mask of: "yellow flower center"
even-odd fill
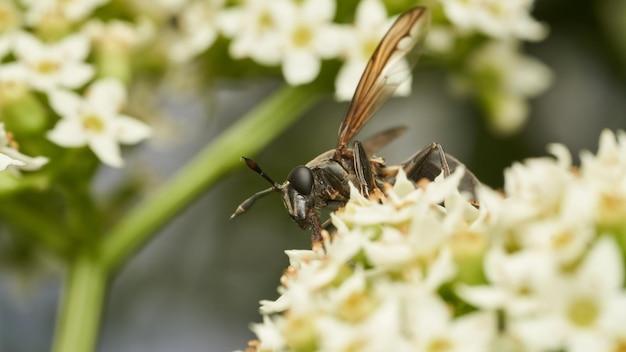
[[[258,27],[262,30],[266,30],[275,26],[274,20],[270,13],[267,11],[263,11],[259,16],[257,21],[258,25]]]
[[[362,44],[361,49],[361,53],[363,58],[368,59],[371,57],[375,50],[379,42],[379,40],[375,38],[369,38],[367,41]]]
[[[597,302],[587,297],[580,297],[571,301],[567,311],[567,315],[570,321],[575,325],[581,327],[588,327],[593,325],[596,321],[598,317],[599,313],[599,308]]]
[[[364,292],[354,292],[346,298],[337,311],[338,316],[349,322],[357,322],[367,318],[376,307],[377,305],[374,299],[373,299]]]
[[[0,3],[0,35],[11,29],[19,26],[19,21],[16,9],[9,3]]]
[[[575,233],[574,235],[571,231],[563,231],[553,236],[552,241],[553,246],[557,249],[565,248],[570,245],[574,241],[575,237]]]
[[[41,73],[46,74],[52,73],[58,71],[60,67],[59,63],[55,61],[42,61],[37,64],[36,69],[37,71]]]
[[[104,123],[100,117],[94,114],[89,114],[91,115],[84,116],[82,120],[83,129],[94,132],[99,133],[103,132],[105,128],[105,124]]]
[[[297,47],[305,47],[310,44],[313,38],[313,32],[311,28],[306,26],[299,26],[292,32],[292,40],[293,44]]]
[[[453,349],[454,345],[448,340],[441,338],[440,338],[432,340],[426,349],[426,351],[431,352],[445,352],[450,351]]]

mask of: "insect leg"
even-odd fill
[[[416,182],[423,178],[434,180],[443,170],[444,176],[450,176],[450,169],[444,152],[440,144],[435,142],[434,142],[420,150],[406,161],[401,164],[408,178]],[[438,163],[431,160],[435,152],[439,154]]]
[[[369,162],[369,159],[362,145],[359,141],[355,141],[354,146],[354,167],[358,182],[360,191],[364,196],[368,196],[376,187],[373,176],[371,166]]]
[[[313,209],[309,209],[307,213],[307,221],[311,227],[311,240],[312,244],[322,241],[322,225],[317,215]]]
[[[440,144],[433,142],[416,153],[401,165],[409,179],[416,182],[423,178],[434,180],[443,170],[444,176],[449,176],[455,169],[463,164],[454,157],[445,154]],[[475,188],[480,183],[474,174],[465,167],[465,172],[459,186],[459,190],[469,193],[470,199],[475,199]]]

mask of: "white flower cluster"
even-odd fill
[[[84,25],[85,30],[62,36],[60,39],[46,40],[32,34],[27,28],[42,31],[52,31],[62,24],[77,23],[90,15],[95,8],[104,4],[107,0],[71,1],[50,0],[40,1],[23,0],[23,9],[19,8],[11,1],[1,0],[0,5],[0,18],[8,20],[0,26],[0,112],[12,105],[25,104],[23,100],[32,91],[44,93],[47,97],[52,110],[61,118],[48,135],[49,140],[63,147],[76,147],[89,146],[101,161],[116,168],[123,165],[119,143],[134,144],[146,139],[150,133],[149,127],[136,119],[118,114],[125,101],[126,87],[118,79],[110,78],[95,79],[98,70],[86,60],[92,52],[91,39],[97,40],[94,28],[96,21],[91,21]],[[119,41],[120,21],[111,21],[118,31],[109,33],[109,41]],[[75,90],[86,88],[83,96],[76,94]],[[99,23],[102,32],[105,25]],[[91,81],[90,87],[84,87]],[[2,120],[8,117],[0,116]]]
[[[394,20],[383,0],[363,0],[358,3],[353,16],[335,0],[249,0],[234,2],[223,0],[134,0],[124,4],[100,0],[0,0],[0,108],[24,103],[22,98],[36,92],[44,94],[43,105],[61,119],[47,135],[52,142],[63,147],[89,147],[103,163],[116,167],[123,165],[119,144],[134,144],[149,137],[150,130],[147,125],[120,113],[124,107],[127,85],[133,77],[133,63],[154,60],[165,72],[169,63],[186,64],[213,47],[220,37],[226,39],[229,57],[235,60],[248,59],[259,65],[280,67],[287,84],[300,85],[314,81],[321,73],[323,60],[338,60],[341,66],[335,79],[335,96],[341,100],[349,100],[373,51]],[[497,130],[510,131],[518,129],[523,123],[527,114],[526,99],[545,90],[550,80],[549,70],[536,60],[520,56],[518,43],[523,40],[539,40],[546,36],[546,27],[529,16],[534,0],[438,0],[425,3],[407,0],[405,6],[428,5],[435,15],[425,49],[428,55],[454,56],[455,46],[466,47],[462,42],[485,42],[484,46],[474,48],[459,67],[448,67],[468,93],[476,95],[491,117]],[[104,13],[120,10],[130,21],[113,17],[103,22],[96,11],[105,6],[110,6]],[[410,80],[399,87],[395,94],[408,95],[411,84]],[[146,59],[133,57],[133,49],[141,47],[147,50]],[[70,109],[59,98],[71,96]],[[353,18],[352,23],[338,23],[338,18]],[[474,35],[488,40],[474,41]],[[129,130],[134,138],[127,138]]]
[[[537,158],[515,165],[506,172],[504,194],[482,186],[477,191],[479,209],[469,205],[457,190],[462,170],[445,179],[441,178],[417,188],[401,172],[382,200],[367,200],[354,189],[346,207],[331,216],[337,230],[331,240],[326,238],[323,249],[287,251],[291,264],[283,277],[279,300],[260,302],[264,323],[252,325],[259,340],[251,342],[249,350],[270,351],[619,351],[626,343],[626,291],[624,287],[624,237],[626,232],[626,133],[603,131],[598,154],[582,153],[580,169],[572,168],[570,154],[563,145],[550,146],[555,158]]]
[[[179,34],[170,46],[169,56],[175,61],[185,62],[209,48],[215,41],[220,33],[231,40],[229,48],[230,54],[235,59],[249,58],[262,65],[281,67],[284,78],[291,85],[306,84],[318,77],[323,59],[340,59],[343,63],[335,81],[335,96],[340,100],[350,100],[369,57],[395,18],[388,14],[383,0],[361,0],[357,6],[353,23],[341,24],[334,22],[337,4],[335,0],[247,0],[229,8],[224,0],[183,0],[173,2],[167,1],[167,8],[177,14]],[[475,35],[481,35],[490,39],[468,63],[472,68],[470,76],[490,71],[494,87],[484,94],[500,91],[499,95],[489,101],[496,101],[486,107],[495,121],[495,129],[503,131],[511,131],[519,128],[527,113],[526,99],[545,90],[551,79],[549,70],[536,60],[520,56],[517,43],[521,40],[542,40],[547,34],[547,28],[529,16],[534,0],[439,0],[426,3],[417,2],[408,5],[428,5],[434,13],[442,12],[444,16],[436,16],[426,43],[426,51],[439,55],[452,55],[457,42]],[[492,47],[502,48],[488,61],[480,59],[492,53]],[[411,90],[409,81],[398,93],[405,96]],[[511,82],[521,89],[510,88]],[[522,65],[530,60],[532,64]]]
[[[450,25],[434,25],[426,43],[433,52],[451,53],[459,41],[477,34],[492,39],[473,49],[460,72],[452,77],[456,87],[466,95],[474,95],[485,111],[492,129],[497,133],[508,134],[518,131],[524,124],[528,115],[528,99],[538,95],[546,90],[552,81],[552,74],[549,68],[537,59],[520,54],[520,41],[541,41],[548,35],[547,27],[531,17],[530,12],[534,4],[534,0],[441,0],[443,11]]]

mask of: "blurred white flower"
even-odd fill
[[[15,30],[21,26],[22,22],[22,17],[20,8],[16,6],[15,2],[11,0],[0,0],[0,17],[2,20],[0,23],[0,35],[5,34],[8,32]]]
[[[14,144],[5,130],[4,123],[0,121],[0,172],[9,169],[16,171],[18,170],[31,171],[37,170],[47,163],[48,159],[42,156],[32,157],[22,154],[14,148]]]
[[[491,125],[495,131],[505,134],[514,132],[521,128],[528,117],[528,105],[526,100],[539,94],[546,90],[552,81],[552,74],[549,68],[536,59],[520,54],[518,44],[512,41],[492,41],[479,48],[473,56],[469,58],[468,68],[470,76],[475,81],[468,84],[476,86],[472,89],[487,110]]]
[[[441,25],[432,25],[428,30],[428,34],[426,37],[424,45],[426,51],[436,53],[447,54],[451,52],[454,48],[455,41],[456,35],[454,28],[449,26]]]
[[[388,18],[385,6],[380,0],[363,0],[359,4],[356,10],[355,21],[352,26],[345,28],[344,39],[345,51],[342,53],[344,62],[339,72],[335,82],[335,97],[339,100],[350,100],[353,96],[358,83],[367,63],[378,44],[392,24],[393,20]],[[397,95],[407,95],[410,93],[411,81],[410,77],[404,83],[399,86],[395,93]]]
[[[62,87],[67,88],[79,88],[94,76],[94,70],[92,66],[84,62],[90,50],[88,37],[81,34],[74,34],[55,44],[45,44],[30,34],[23,32],[16,36],[14,51],[19,63],[27,70],[28,82],[34,89],[46,92]]]
[[[13,101],[23,96],[27,92],[29,91],[28,78],[28,74],[25,68],[21,65],[14,63],[0,64],[0,107]]]
[[[305,0],[301,1],[287,0],[273,0],[277,2],[276,6],[277,16],[281,19],[277,26],[280,37],[280,48],[282,56],[282,71],[286,81],[293,86],[310,82],[318,76],[321,66],[321,59],[338,56],[343,44],[338,27],[332,23],[335,13],[335,0]]]
[[[597,208],[594,215],[598,222],[604,226],[621,226],[625,221],[624,214],[626,214],[626,178],[622,175],[626,174],[626,133],[623,131],[619,131],[615,134],[608,129],[603,131],[600,137],[600,143],[597,156],[587,151],[581,152],[581,174],[585,181],[589,183],[590,187],[594,192],[596,196]]]
[[[469,32],[476,31],[497,39],[507,39],[514,38],[526,40],[542,40],[547,34],[547,28],[532,18],[530,15],[534,0],[441,0],[445,15],[458,30]]]
[[[576,271],[573,275],[563,275],[561,284],[557,292],[551,296],[554,300],[551,305],[552,309],[544,312],[549,320],[554,318],[557,328],[553,337],[557,339],[563,339],[565,350],[574,352],[611,350],[610,346],[617,342],[612,340],[617,335],[626,333],[626,328],[623,323],[626,319],[626,292],[623,288],[624,274],[622,254],[617,244],[613,238],[603,236],[598,239]]]
[[[10,36],[6,35],[0,35],[0,60],[1,60],[10,52],[11,48],[11,41]]]
[[[0,0],[0,60],[2,60],[12,49],[15,33],[18,31],[22,24],[22,17],[21,12],[15,5],[13,1],[9,0]]]
[[[145,23],[140,19],[137,20],[138,23],[123,21],[115,19],[105,22],[98,19],[90,19],[82,28],[82,32],[94,42],[98,45],[106,47],[113,46],[127,50],[143,43],[147,41],[152,33],[141,26]]]
[[[72,22],[80,21],[90,15],[93,10],[109,1],[110,0],[20,0],[27,7],[25,17],[27,25],[35,27],[48,20],[55,20],[58,18]]]
[[[206,0],[202,1],[193,1],[187,4],[178,12],[176,29],[178,32],[177,40],[172,43],[169,48],[169,55],[171,60],[178,63],[186,62],[207,49],[212,45],[217,38],[218,34],[216,24],[217,18],[222,8],[225,4],[225,0]]]
[[[489,328],[483,314],[472,314],[457,318],[452,317],[454,312],[450,310],[446,302],[434,293],[427,295],[415,295],[406,301],[408,306],[405,313],[410,321],[407,325],[412,330],[411,332],[414,337],[413,346],[415,351],[479,352],[488,351],[494,331]]]
[[[236,59],[249,58],[263,65],[281,65],[283,75],[288,83],[292,85],[304,84],[312,81],[318,76],[321,66],[321,59],[336,57],[341,49],[342,42],[338,27],[332,21],[335,14],[335,0],[307,0],[303,1],[285,0],[247,0],[243,6],[225,9],[219,16],[218,24],[222,32],[232,40],[229,48],[231,56]]]
[[[279,24],[283,19],[279,17],[279,8],[282,3],[272,0],[246,0],[243,5],[224,9],[219,15],[217,22],[218,27],[231,41],[229,48],[230,55],[236,59],[250,58],[258,63],[265,65],[278,65],[281,60],[280,41],[278,28]]]
[[[119,113],[126,99],[126,92],[124,87],[119,81],[112,79],[102,79],[93,83],[88,89],[84,98],[72,92],[61,90],[55,90],[49,94],[51,107],[62,117],[47,135],[48,139],[63,147],[80,147],[88,145],[100,160],[110,166],[119,167],[123,166],[119,143],[126,144],[136,144],[150,136],[150,128],[142,122],[131,117]]]

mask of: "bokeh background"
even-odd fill
[[[98,352],[219,351],[242,349],[253,336],[249,329],[250,323],[259,321],[258,300],[277,298],[278,279],[288,262],[283,250],[310,246],[309,235],[291,222],[278,197],[270,196],[259,201],[250,212],[234,220],[229,220],[230,214],[243,199],[266,186],[265,181],[245,168],[241,168],[217,184],[186,209],[125,265],[113,281],[105,309]],[[416,72],[411,97],[391,99],[359,135],[365,137],[385,128],[401,125],[409,127],[408,133],[378,153],[390,163],[400,162],[431,141],[440,142],[446,151],[461,160],[485,183],[496,188],[502,184],[503,170],[512,163],[528,157],[545,155],[547,143],[564,143],[576,155],[583,149],[596,150],[599,133],[603,128],[626,129],[626,6],[622,0],[537,0],[534,16],[550,26],[550,35],[545,41],[526,45],[526,52],[544,62],[554,71],[554,82],[546,93],[532,100],[531,116],[522,131],[513,136],[501,137],[491,134],[474,102],[451,95],[445,74],[427,65],[419,66]],[[199,99],[165,89],[160,92],[163,107],[176,117],[167,122],[177,134],[170,144],[144,144],[136,161],[149,170],[155,183],[168,178],[201,148],[280,85],[279,81],[257,80],[239,84],[219,81]],[[61,285],[61,271],[53,264],[35,267],[5,264],[0,270],[0,352],[36,352],[49,350]],[[323,151],[334,147],[338,128],[348,105],[328,97],[315,106],[255,158],[273,178],[282,181],[294,166],[305,163]],[[123,172],[102,168],[94,192],[106,193],[109,184],[135,170],[132,158]]]

